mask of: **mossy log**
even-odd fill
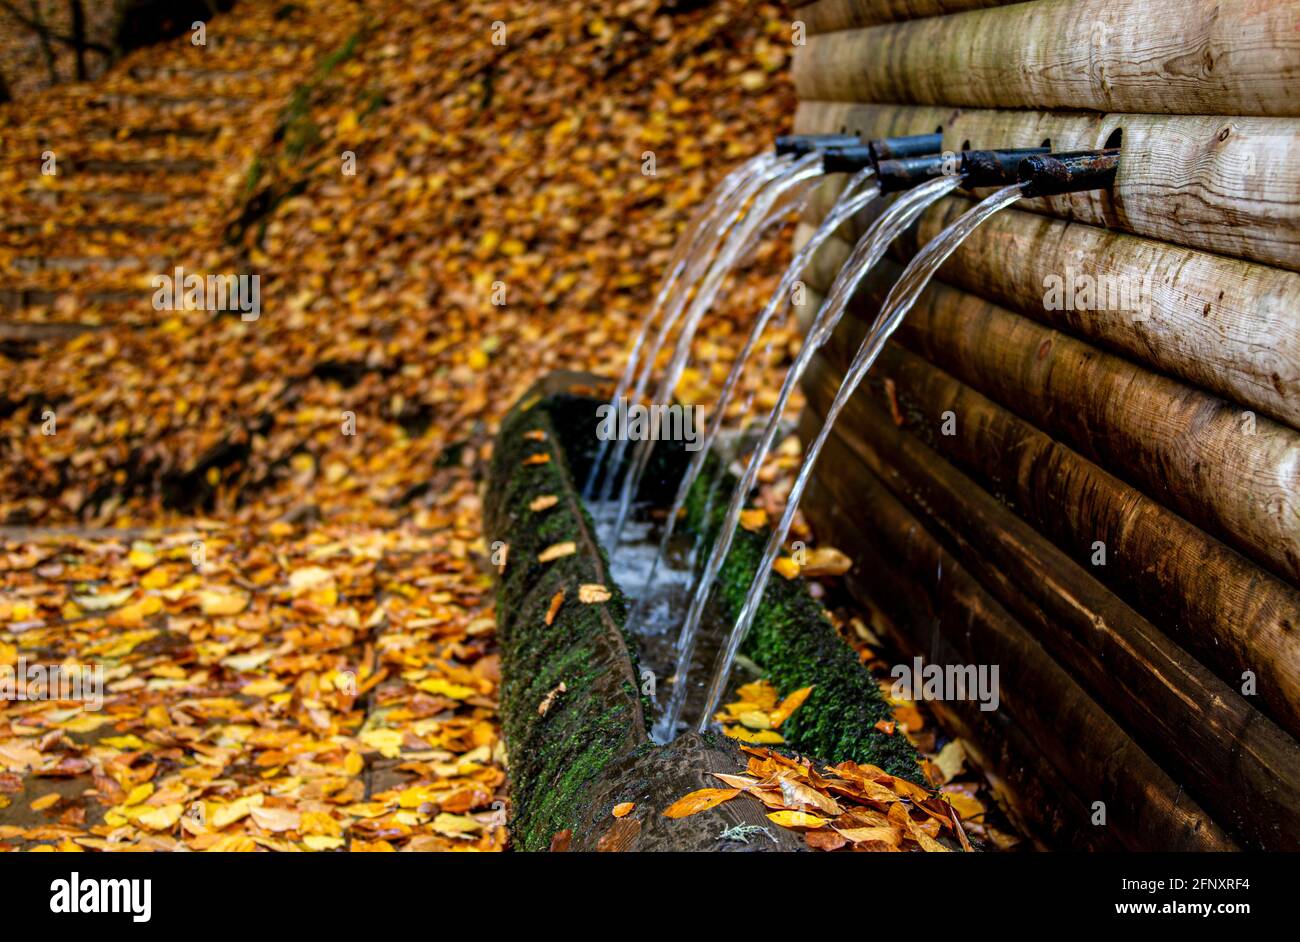
[[[942,15],[982,8],[1005,5],[1019,0],[812,0],[792,5],[798,8],[794,19],[804,23],[810,35],[834,31]]]
[[[1036,0],[1026,3],[817,35],[796,50],[792,71],[800,99],[898,102],[989,107],[1062,108],[1125,112],[1170,112],[1186,114],[1300,115],[1300,33],[1295,27],[1300,8],[1298,0],[1226,4],[1213,0]]]
[[[1083,565],[1073,560],[916,437],[898,428],[884,407],[862,389],[837,426],[846,445],[920,520],[949,546],[956,558],[1136,740],[1246,845],[1265,849],[1300,848],[1300,746],[1240,695],[1110,591]],[[819,355],[807,385],[810,402],[820,414],[840,383],[840,370]],[[897,361],[908,355],[896,349],[881,364],[877,381],[905,376]],[[1294,663],[1269,665],[1290,675],[1288,690],[1294,690]],[[977,421],[968,412],[955,413],[958,426]],[[1111,557],[1109,566],[1136,562]]]
[[[1300,432],[1142,367],[937,281],[924,291],[896,334],[902,344],[1051,435],[1167,507],[1231,545],[1292,584],[1300,586]],[[823,280],[836,267],[834,246],[806,274],[808,285],[823,293],[830,284]],[[862,301],[867,316],[874,316],[875,308]]]
[[[1300,143],[1300,122],[1292,118],[1099,114],[801,101],[793,127],[798,134],[847,131],[867,138],[933,132],[940,126],[946,150],[1039,146],[1046,142],[1057,151],[1100,148],[1120,137],[1121,161],[1112,189],[1021,201],[1016,208],[1084,222],[1176,244],[1300,271],[1300,167],[1292,157]],[[837,180],[822,186],[819,218],[843,181]]]
[[[998,709],[1023,728],[1061,778],[1070,781],[1091,815],[1104,805],[1105,827],[1129,850],[1232,850],[1237,844],[1155,762],[925,528],[857,458],[836,431],[822,457],[821,479],[851,480],[854,517],[861,532],[868,533],[901,576],[929,596],[939,623],[914,640],[914,649],[934,663],[999,666],[1001,700]]]
[[[652,746],[647,735],[647,703],[640,694],[635,640],[625,632],[627,601],[609,576],[608,563],[575,486],[596,450],[596,378],[583,374],[553,374],[526,394],[501,425],[485,502],[486,524],[497,560],[505,556],[497,594],[497,619],[502,651],[502,716],[510,763],[512,798],[511,831],[516,848],[546,850],[556,839],[573,849],[765,850],[803,847],[797,836],[777,828],[747,844],[723,834],[739,826],[767,824],[758,802],[729,802],[708,813],[675,821],[661,818],[662,809],[691,790],[717,786],[710,772],[743,769],[745,758],[731,742],[710,737],[684,737],[664,748]],[[873,679],[834,630],[800,581],[771,586],[751,637],[753,655],[782,692],[813,684],[818,688],[781,729],[791,748],[832,762],[850,758],[923,782],[915,752],[902,736],[887,736],[872,725],[890,714]],[[763,535],[744,534],[723,566],[723,616],[750,581]],[[672,494],[686,453],[660,442],[639,496],[663,502]],[[584,604],[577,599],[582,584],[603,584],[612,595],[605,603]],[[614,804],[626,801],[639,805],[633,817],[617,821],[609,816]],[[573,551],[545,562],[538,558],[547,548],[572,542]],[[547,494],[558,501],[535,512],[529,504]],[[564,592],[558,610],[550,611],[559,592]]]

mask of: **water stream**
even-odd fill
[[[677,342],[652,402],[668,404],[689,358],[696,329],[739,259],[751,249],[766,228],[787,215],[793,208],[791,204],[807,197],[810,184],[822,175],[822,156],[816,152],[805,155],[790,165],[757,195],[747,214],[733,228],[695,295],[679,334]],[[620,534],[655,443],[655,436],[651,434],[637,443],[630,468],[624,476],[617,515],[606,544],[616,551]],[[611,469],[618,468],[626,441],[622,440],[616,450]],[[652,354],[645,365],[650,369],[655,358]],[[612,483],[612,469],[605,482]],[[634,401],[640,401],[639,388]]]
[[[649,347],[642,350],[637,363],[636,379],[628,403],[642,403],[659,353],[676,324],[693,289],[707,270],[736,225],[748,217],[752,201],[766,186],[790,171],[794,161],[788,157],[770,157],[744,178],[740,186],[724,199],[716,215],[709,219],[698,235],[697,250],[688,254],[683,271],[675,286],[667,294],[660,325]],[[627,445],[626,438],[615,441],[612,455],[606,455],[610,440],[603,440],[591,473],[592,493],[595,494],[594,481],[603,466],[605,473],[597,498],[602,503],[609,500]],[[616,408],[629,391],[623,385],[621,394],[617,389],[611,404]]]
[[[774,527],[744,603],[716,664],[699,724],[700,731],[706,728],[721,699],[739,647],[753,622],[775,561],[780,553],[814,466],[839,414],[877,358],[885,343],[897,328],[937,269],[976,228],[991,216],[1016,202],[1021,197],[1021,184],[1004,187],[985,199],[927,243],[910,262],[886,298],[877,317],[867,332],[829,408],[816,438],[806,453],[779,523]],[[728,520],[719,542],[735,528]],[[707,584],[701,588],[707,596]]]
[[[813,255],[842,224],[878,197],[878,188],[871,180],[875,170],[868,169],[852,178],[826,217],[804,246],[797,252],[767,304],[754,323],[744,346],[737,356],[721,388],[699,450],[694,453],[678,488],[665,525],[659,554],[648,572],[643,597],[648,597],[661,559],[673,537],[677,520],[691,488],[704,466],[722,427],[730,401],[752,353],[773,316],[785,306],[795,283],[802,275]],[[739,412],[742,419],[748,415],[751,398]]]
[[[728,211],[734,198],[750,181],[758,178],[776,164],[778,158],[772,153],[763,153],[745,162],[731,172],[716,186],[676,242],[666,270],[649,312],[636,336],[623,372],[610,402],[615,408],[628,391],[636,374],[645,343],[662,310],[681,306],[675,302],[679,296],[683,299],[696,279],[685,275],[688,265],[698,274],[720,243],[731,215]],[[584,497],[591,498],[610,444],[607,439],[600,442],[595,460],[592,464],[584,488]]]
[[[960,178],[954,176],[936,178],[902,194],[868,229],[837,276],[829,294],[812,323],[795,362],[787,373],[774,408],[741,478],[735,488],[716,542],[704,566],[700,569],[678,643],[677,678],[685,677],[693,658],[700,625],[712,589],[732,544],[741,513],[764,460],[774,444],[785,407],[817,349],[831,336],[857,286],[884,253],[890,243],[908,227],[924,209],[960,185]],[[686,683],[676,685],[655,737],[664,742],[674,736],[682,708]],[[706,709],[699,721],[704,725],[710,720],[712,709]]]

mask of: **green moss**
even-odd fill
[[[803,687],[814,686],[811,696],[780,728],[791,749],[833,762],[848,760],[873,764],[891,773],[923,784],[924,780],[915,750],[902,734],[888,735],[874,728],[877,721],[892,719],[892,713],[872,675],[836,631],[802,579],[788,580],[778,576],[769,579],[758,614],[742,649],[784,695]],[[770,532],[766,528],[759,533],[738,529],[718,579],[713,601],[729,620],[738,614],[751,587]],[[720,530],[734,479],[723,474],[721,493],[708,500],[707,488],[717,469],[713,461],[687,496],[686,528],[706,532],[705,545],[711,545]]]
[[[584,799],[611,763],[645,743],[645,711],[633,680],[638,671],[622,626],[628,608],[620,591],[606,579],[604,553],[583,538],[594,529],[575,493],[546,404],[516,409],[506,420],[498,437],[485,507],[491,539],[509,544],[506,569],[498,583],[497,606],[502,652],[502,718],[509,753],[512,795],[511,833],[517,849],[546,850],[555,832],[579,826]],[[607,603],[587,605],[577,601],[578,586],[585,583],[604,583],[613,595]],[[549,546],[570,540],[579,545],[577,553],[540,564],[536,557]],[[536,497],[553,493],[560,502],[543,512],[533,512],[528,506]],[[553,597],[564,590],[564,601],[549,626],[545,621]],[[548,453],[547,463],[525,464],[528,455]],[[543,715],[538,707],[563,684]],[[545,442],[526,437],[528,432],[543,432]]]
[[[566,391],[559,377],[536,387],[504,421],[495,448],[485,508],[490,540],[509,544],[508,561],[497,587],[497,614],[502,653],[502,718],[509,753],[512,796],[511,833],[517,849],[546,850],[557,831],[580,827],[587,797],[613,766],[645,753],[649,705],[637,688],[636,643],[626,634],[627,599],[609,579],[606,552],[589,538],[595,530],[576,492],[598,447],[594,398]],[[834,629],[802,581],[770,580],[761,611],[744,649],[783,693],[814,685],[810,698],[781,728],[791,749],[832,762],[847,759],[875,764],[896,775],[922,782],[914,750],[903,736],[887,736],[872,727],[892,715],[875,682]],[[714,601],[728,618],[740,609],[767,536],[741,530],[725,563]],[[672,496],[689,454],[662,443],[656,450],[638,497],[664,503]],[[706,482],[715,480],[716,468],[708,468],[691,494],[686,527],[714,534],[720,527],[731,480],[724,476],[712,503],[705,500]],[[612,595],[607,603],[586,606],[576,599],[579,584],[603,582]],[[536,559],[547,546],[573,540],[579,551],[548,563]],[[532,500],[548,493],[560,500],[542,513],[529,510]],[[566,596],[550,626],[545,623],[552,598],[562,589]],[[538,708],[562,682],[565,688],[542,714]],[[524,463],[528,455],[548,453],[546,463]]]

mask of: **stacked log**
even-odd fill
[[[1300,138],[1300,0],[1226,7],[1203,0],[1033,0],[1013,5],[945,0],[819,0],[796,11],[813,35],[795,55],[799,133],[849,132],[868,137],[941,131],[946,149],[1046,146],[1059,150],[1120,146],[1120,170],[1113,190],[1023,201],[982,225],[944,264],[842,417],[805,504],[811,520],[867,560],[850,575],[850,588],[885,618],[904,654],[946,651],[978,664],[1002,656],[1005,723],[953,702],[939,708],[996,776],[1012,813],[1046,846],[1099,846],[1076,819],[1094,799],[1115,742],[1137,751],[1144,801],[1170,784],[1198,802],[1190,819],[1158,803],[1142,811],[1153,827],[1117,836],[1125,847],[1186,847],[1190,820],[1203,843],[1296,849],[1300,844],[1300,377],[1300,172],[1289,157]],[[815,429],[854,350],[900,267],[918,248],[973,206],[971,193],[932,206],[862,289],[807,380],[804,432]],[[876,207],[849,223],[819,251],[803,276],[811,295],[799,314],[805,326]],[[1077,699],[1105,742],[1054,723],[1055,711]],[[801,240],[823,216],[844,182],[830,177],[806,211]],[[1068,792],[1037,810],[1044,787]]]

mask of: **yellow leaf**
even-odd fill
[[[796,710],[804,703],[814,688],[810,686],[794,691],[783,699],[778,707],[772,712],[771,717],[773,726],[778,727]]]
[[[576,544],[570,541],[554,544],[542,551],[538,557],[538,561],[544,563],[576,553]]]
[[[321,835],[309,835],[303,838],[303,844],[312,850],[320,851],[337,849],[343,845],[343,838]]]
[[[454,683],[443,678],[429,678],[417,684],[418,688],[426,692],[437,695],[442,695],[457,700],[463,700],[478,693],[476,689],[463,685]]]
[[[165,805],[161,807],[152,808],[136,816],[134,820],[152,830],[159,831],[169,830],[176,824],[184,810],[184,806],[179,802]]]
[[[134,569],[141,570],[149,569],[157,563],[158,558],[152,551],[138,547],[132,549],[128,555],[127,561]]]
[[[554,495],[545,495],[535,498],[529,505],[530,511],[539,512],[550,508],[558,503],[558,498]]]
[[[615,805],[612,810],[612,813],[615,818],[621,818],[631,813],[635,809],[636,804],[632,802],[624,802]]]
[[[838,576],[847,573],[852,567],[852,560],[840,551],[832,547],[822,547],[808,551],[806,558],[801,568],[802,574],[807,577]]]
[[[211,616],[225,616],[239,614],[245,610],[249,600],[247,595],[214,591],[203,591],[198,594],[202,613]]]
[[[610,592],[604,585],[598,584],[582,584],[579,589],[579,598],[580,602],[587,604],[603,603],[609,600],[612,596]]]
[[[33,800],[30,804],[31,811],[42,811],[55,805],[60,801],[62,796],[57,793],[52,793]]]
[[[789,557],[780,557],[772,562],[773,569],[786,579],[791,580],[797,577],[800,573],[800,569],[799,564]]]
[[[826,820],[816,815],[804,812],[784,810],[770,813],[766,816],[775,823],[785,828],[805,828],[809,829],[822,827],[826,824]]]
[[[668,817],[676,819],[693,815],[712,808],[740,794],[740,789],[719,789],[707,788],[695,791],[679,799],[664,810],[663,814]]]
[[[765,510],[760,508],[742,511],[740,518],[740,524],[742,528],[748,531],[753,532],[760,530],[768,521],[768,516]]]

